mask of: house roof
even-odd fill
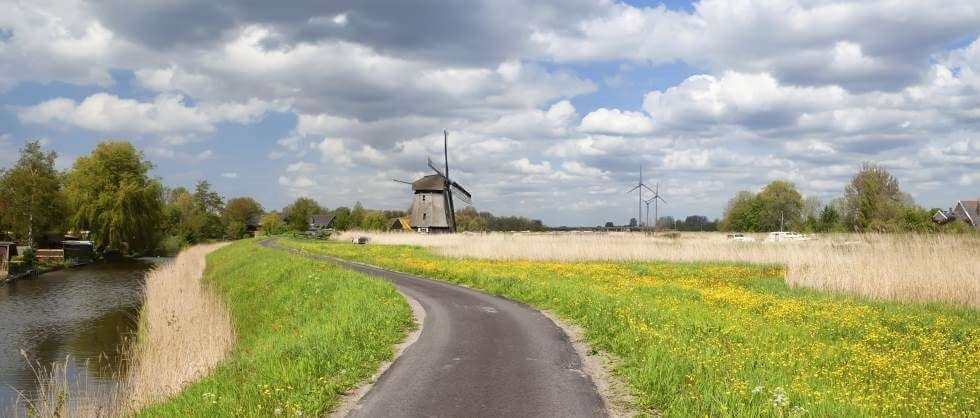
[[[445,190],[445,178],[439,174],[432,174],[423,177],[413,182],[412,187],[413,191],[441,191]]]
[[[330,225],[334,217],[334,214],[319,214],[317,215],[313,215],[310,220],[310,224],[315,225],[326,226]]]
[[[390,219],[389,228],[392,229],[398,228],[403,229],[410,228],[411,226],[410,217],[401,217],[397,218]]]
[[[968,217],[968,222],[974,226],[980,228],[980,200],[961,200],[958,202],[958,206],[961,206],[965,215]]]

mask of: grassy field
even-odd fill
[[[879,299],[926,302],[935,301],[980,308],[980,260],[977,256],[980,245],[980,234],[819,234],[807,242],[763,243],[764,234],[749,234],[760,241],[739,243],[727,239],[724,233],[704,233],[692,232],[653,236],[641,233],[528,233],[518,234],[508,233],[437,235],[394,233],[367,233],[352,231],[343,236],[367,235],[376,243],[417,245],[433,248],[437,253],[449,256],[504,260],[593,261],[679,261],[683,262],[720,261],[778,264],[785,267],[785,279],[789,285],[858,295]]]
[[[383,360],[392,358],[392,346],[402,339],[413,323],[409,306],[389,283],[338,268],[326,263],[312,261],[280,251],[259,247],[255,240],[236,242],[209,255],[204,279],[224,300],[233,321],[236,344],[225,360],[208,376],[189,386],[176,397],[145,409],[138,414],[147,417],[170,416],[320,416],[335,407],[340,395],[372,375]]]
[[[641,409],[662,411],[666,416],[970,416],[980,409],[980,317],[975,310],[935,304],[907,304],[869,301],[787,286],[783,266],[758,264],[687,262],[540,261],[508,259],[498,260],[447,257],[419,247],[379,245],[357,246],[343,243],[284,240],[287,244],[314,253],[327,254],[463,284],[549,310],[582,327],[593,347],[616,354],[623,361],[616,371],[629,384]]]

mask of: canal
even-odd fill
[[[12,409],[19,391],[30,394],[36,390],[36,379],[27,361],[21,354],[22,349],[31,360],[49,367],[52,362],[64,362],[68,358],[71,379],[82,379],[90,389],[110,384],[121,371],[120,350],[135,330],[137,317],[142,301],[143,276],[156,260],[133,260],[98,264],[44,274],[34,279],[16,281],[0,288],[0,416]]]

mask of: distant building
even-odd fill
[[[335,216],[332,214],[320,214],[311,216],[309,223],[309,230],[313,231],[318,230],[332,229]]]
[[[944,224],[956,220],[960,220],[977,229],[980,230],[980,199],[975,200],[959,200],[950,210],[938,210],[932,217],[933,221],[939,224]]]
[[[631,218],[629,222],[629,227],[634,228],[638,226],[638,223],[636,218]]]
[[[407,217],[403,217],[393,218],[390,222],[388,228],[391,231],[412,231],[411,222],[411,218],[406,216]]]

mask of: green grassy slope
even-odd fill
[[[652,263],[491,261],[440,257],[422,248],[283,240],[287,244],[314,253],[327,254],[471,286],[552,311],[583,328],[592,346],[618,355],[624,361],[616,372],[628,382],[641,408],[660,410],[667,416],[970,416],[980,409],[980,318],[977,311],[933,305],[874,302],[787,287],[779,267],[724,263]]]
[[[192,385],[170,401],[147,408],[139,414],[147,417],[170,416],[176,417],[261,416],[319,416],[333,408],[341,394],[372,375],[382,361],[391,358],[393,345],[402,339],[412,324],[410,307],[389,283],[283,252],[259,247],[255,240],[237,242],[208,255],[205,281],[212,284],[224,296],[233,318],[238,339],[232,353],[211,375]]]

